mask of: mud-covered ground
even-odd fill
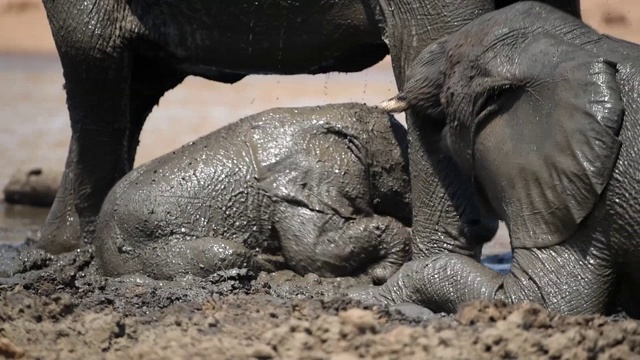
[[[363,306],[340,295],[344,289],[367,284],[363,278],[323,279],[316,276],[300,277],[286,270],[271,274],[252,274],[242,270],[220,272],[206,279],[186,278],[173,282],[158,282],[138,277],[111,279],[96,275],[91,248],[56,257],[33,251],[19,253],[5,244],[3,257],[5,266],[13,254],[21,274],[0,279],[0,358],[81,359],[99,358],[116,359],[144,358],[279,359],[493,359],[497,358],[520,359],[640,359],[640,322],[599,316],[564,317],[548,313],[537,305],[525,304],[510,307],[500,304],[476,303],[467,305],[456,315],[433,314],[422,308],[402,307],[392,309],[374,306]]]

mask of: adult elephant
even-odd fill
[[[554,311],[571,314],[610,312],[620,308],[633,317],[640,317],[640,224],[639,181],[640,155],[640,46],[602,35],[581,22],[546,5],[535,2],[522,2],[480,17],[454,34],[439,40],[417,57],[402,93],[380,106],[394,112],[411,108],[422,115],[431,135],[440,139],[440,148],[465,175],[465,183],[449,177],[449,187],[459,192],[473,191],[473,201],[480,204],[488,216],[505,220],[509,229],[513,250],[512,271],[503,276],[456,251],[408,263],[383,286],[359,295],[389,302],[415,302],[433,309],[452,312],[463,302],[480,299],[501,299],[508,302],[535,301]]]
[[[249,74],[315,74],[335,71],[356,72],[371,66],[390,53],[398,86],[403,87],[405,69],[419,51],[437,39],[454,31],[484,13],[505,5],[509,1],[477,0],[341,0],[276,1],[128,0],[43,0],[63,69],[72,133],[64,174],[57,196],[41,235],[40,247],[54,253],[72,250],[91,240],[97,215],[108,192],[117,181],[132,168],[140,133],[147,116],[165,92],[177,85],[188,75],[196,75],[219,82],[234,83]],[[460,222],[447,192],[432,175],[432,167],[441,165],[409,114],[409,137],[415,146],[411,153],[416,225],[416,236],[422,240],[436,236],[449,246],[457,244],[470,233]],[[579,7],[575,0],[549,1],[577,16]],[[465,219],[473,218],[473,209],[469,208],[462,214]],[[497,224],[491,223],[487,232],[493,234]],[[417,246],[417,254],[427,251],[423,246]]]

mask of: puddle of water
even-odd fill
[[[44,223],[49,209],[37,207],[16,205],[11,205],[0,201],[0,244],[6,243],[15,245],[24,242],[28,237],[35,238],[38,230]]]
[[[0,202],[0,228],[20,228],[41,226],[44,222],[48,213],[49,208],[38,207],[17,205],[13,205],[2,202]]]

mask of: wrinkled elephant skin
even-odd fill
[[[542,304],[551,310],[570,314],[611,312],[620,309],[635,317],[640,317],[640,206],[637,196],[640,187],[640,46],[601,35],[580,21],[546,5],[535,2],[522,2],[483,16],[424,50],[415,62],[403,92],[379,106],[392,112],[409,109],[422,114],[433,136],[440,137],[441,151],[449,155],[473,185],[474,198],[487,216],[505,220],[512,240],[513,256],[511,273],[504,275],[489,270],[470,257],[452,252],[408,263],[383,286],[358,295],[393,303],[414,302],[435,310],[454,311],[462,303],[477,299],[501,299],[509,302],[532,301]]]
[[[411,258],[411,212],[406,129],[396,120],[382,111],[358,104],[348,103],[313,107],[272,109],[244,118],[135,169],[118,182],[106,199],[97,224],[96,253],[105,274],[111,276],[139,273],[158,279],[168,279],[187,274],[206,276],[222,269],[248,268],[258,271],[275,270],[270,258],[281,254],[287,267],[301,274],[314,273],[325,277],[354,275],[367,271],[374,283],[381,284]]]
[[[97,215],[108,192],[119,179],[132,169],[140,133],[147,116],[165,92],[179,84],[186,76],[194,75],[225,83],[235,83],[250,74],[314,74],[338,71],[355,72],[372,66],[390,53],[398,87],[403,88],[405,70],[421,49],[485,13],[514,0],[469,0],[347,0],[269,1],[135,0],[43,0],[63,69],[72,134],[64,173],[55,202],[43,229],[39,247],[51,253],[70,251],[92,241]],[[410,154],[413,182],[416,225],[413,230],[415,252],[419,257],[427,254],[426,241],[435,238],[448,241],[446,249],[465,247],[461,243],[474,236],[481,243],[495,234],[496,225],[477,218],[474,206],[452,205],[451,194],[433,174],[442,164],[428,153],[432,150],[422,142],[420,130],[408,113],[409,136],[415,149]],[[572,14],[579,14],[577,0],[547,0]]]

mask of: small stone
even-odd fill
[[[12,359],[20,359],[25,355],[24,350],[20,348],[14,344],[8,339],[4,337],[0,337],[0,354],[3,358]]]
[[[249,357],[259,359],[273,359],[276,355],[272,348],[264,344],[257,344],[259,345],[254,345],[254,346],[249,352]]]

